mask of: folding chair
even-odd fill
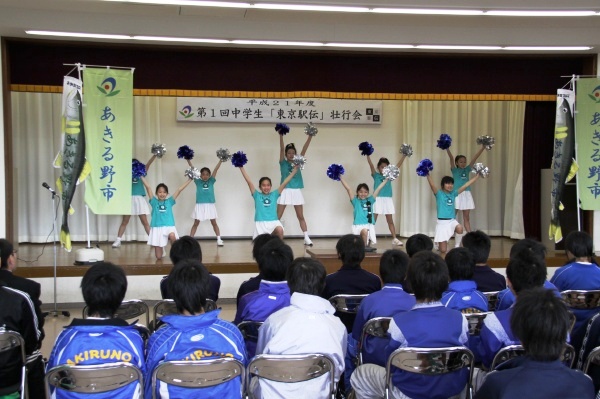
[[[264,322],[252,321],[241,321],[237,326],[243,336],[245,341],[249,340],[253,340],[255,343],[258,339],[258,331],[260,327],[264,324]]]
[[[368,294],[355,295],[347,294],[340,294],[329,298],[329,301],[334,308],[338,311],[343,313],[356,314],[359,306],[361,302]]]
[[[156,398],[157,383],[161,382],[180,387],[201,389],[226,383],[240,377],[240,398],[243,397],[245,390],[245,369],[243,364],[238,360],[231,358],[219,358],[215,359],[190,361],[167,361],[160,364],[152,373],[152,399]],[[189,397],[202,397],[200,390],[197,395],[192,395]]]
[[[145,325],[148,326],[149,322],[149,310],[148,306],[144,301],[137,299],[123,301],[117,310],[114,316],[125,320],[138,319],[140,316],[145,315]],[[85,306],[82,312],[82,316],[84,319],[88,317],[88,308],[89,307]]]
[[[65,364],[54,367],[47,372],[45,378],[46,397],[51,398],[51,391],[50,387],[61,390],[84,394],[102,393],[116,390],[133,383],[140,384],[137,390],[139,399],[143,399],[144,385],[142,372],[135,366],[129,363],[119,362],[114,363],[107,363],[95,365],[69,365]]]
[[[567,290],[561,292],[561,296],[566,303],[568,307],[575,309],[592,309],[600,307],[600,290]]]
[[[469,334],[471,336],[479,336],[485,319],[490,312],[466,313],[465,314],[464,309],[462,312],[468,322]]]
[[[389,399],[392,386],[392,374],[391,370],[392,366],[404,371],[417,374],[433,376],[451,373],[465,368],[469,368],[469,376],[467,382],[467,399],[471,399],[473,395],[472,383],[474,364],[474,356],[472,352],[465,347],[423,348],[414,348],[408,347],[395,350],[389,357],[386,366],[385,398]]]
[[[598,346],[593,349],[588,355],[586,359],[582,370],[585,374],[589,375],[588,371],[589,371],[591,365],[593,365],[600,366],[600,346]]]
[[[357,365],[361,365],[364,364],[363,359],[363,349],[365,346],[366,340],[370,338],[376,338],[387,339],[387,333],[391,319],[391,317],[376,317],[369,320],[365,323],[361,332],[360,339],[358,343],[357,352]]]
[[[26,381],[27,379],[26,363],[25,344],[24,340],[19,333],[1,328],[0,331],[0,358],[5,359],[10,364],[0,364],[0,366],[5,370],[10,367],[20,368],[20,382],[5,389],[7,394],[19,391],[22,399],[27,397],[26,389],[27,385]],[[19,354],[20,359],[12,365],[13,356]]]
[[[164,299],[159,301],[154,305],[153,310],[153,320],[149,325],[150,331],[154,331],[158,328],[157,324],[160,317],[167,315],[173,314],[177,314],[177,309],[174,300],[170,299]],[[207,312],[218,309],[217,308],[216,302],[211,299],[207,298],[206,301],[205,312]]]
[[[273,381],[284,383],[294,383],[308,381],[329,373],[329,390],[328,395],[331,399],[335,399],[336,386],[335,381],[335,368],[333,360],[329,356],[322,354],[284,355],[266,355],[262,354],[254,357],[247,367],[246,378],[246,383],[248,394],[248,398],[254,398],[252,390],[250,388],[250,381],[253,376]]]
[[[488,312],[492,312],[496,310],[496,306],[498,299],[498,295],[500,291],[493,291],[489,292],[483,292],[483,294],[487,297],[488,303]]]
[[[510,345],[500,349],[493,359],[490,370],[494,370],[498,366],[503,363],[511,359],[524,355],[525,351],[522,345]],[[560,359],[566,366],[570,368],[573,366],[575,359],[575,350],[571,344],[565,343],[562,351]]]

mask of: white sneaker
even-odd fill
[[[398,238],[394,238],[392,242],[393,245],[399,246],[403,246],[403,244]]]
[[[224,243],[222,239],[218,238],[217,241],[217,246],[224,246]]]
[[[309,237],[305,237],[304,240],[304,245],[307,246],[313,246],[313,242],[311,241]]]
[[[121,245],[121,241],[122,240],[118,239],[114,241],[112,245],[112,248],[119,248]]]

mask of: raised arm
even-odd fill
[[[389,181],[389,179],[384,179],[380,184],[374,191],[372,196],[376,199],[380,192],[383,188]]]
[[[340,180],[343,186],[346,190],[348,194],[350,200],[352,201],[352,200],[354,196],[350,187],[343,177],[341,176],[340,175]]]
[[[406,158],[406,155],[402,155],[401,159],[400,159],[396,165],[399,169],[401,167],[403,163]]]
[[[435,185],[431,176],[431,175],[428,174],[427,176],[427,180],[434,195],[436,195],[438,190]]]
[[[220,159],[214,168],[211,176],[214,178],[216,178],[217,173],[222,163],[222,162]]]
[[[239,168],[244,178],[248,185],[248,186],[252,196],[256,190],[250,178],[247,173],[243,167],[241,167]]]
[[[451,169],[455,169],[456,167],[456,166],[455,162],[454,157],[449,147],[446,151],[449,157],[450,161]]]
[[[280,153],[279,162],[283,161],[285,158],[285,146],[283,136],[282,134],[279,134],[280,148]]]
[[[371,175],[373,175],[377,172],[376,171],[375,167],[371,160],[370,155],[367,155],[367,160],[371,171]]]
[[[154,196],[152,189],[147,181],[143,175],[141,178],[141,180],[145,188],[149,198],[149,200],[153,198]]]
[[[282,191],[292,179],[297,172],[298,171],[298,167],[299,166],[295,165],[290,173],[277,189],[280,194]]]
[[[188,178],[186,182],[179,187],[174,193],[172,196],[175,200],[180,194],[193,180],[194,179]]]
[[[480,149],[478,151],[474,156],[471,161],[469,165],[472,168],[477,159],[479,158],[485,149],[485,145],[482,144]]]
[[[301,151],[300,155],[305,156],[305,155],[307,151],[311,141],[313,137],[312,135],[308,135],[307,139]]]
[[[463,192],[468,187],[474,183],[480,176],[481,175],[477,174],[467,182],[461,187],[459,189],[457,192],[459,194]]]
[[[195,166],[192,164],[190,159],[185,160],[187,161],[188,165],[192,168]]]
[[[156,158],[156,155],[153,155],[148,161],[145,166],[146,170],[147,172],[149,168]]]

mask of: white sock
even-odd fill
[[[455,247],[460,247],[462,240],[462,239],[465,234],[460,234],[456,233],[455,236]]]
[[[222,238],[219,236],[217,236],[217,240],[220,240]]]
[[[121,241],[122,239],[122,237],[118,237],[117,236],[116,241]]]
[[[309,238],[308,232],[306,230],[304,233],[304,237],[307,238]]]

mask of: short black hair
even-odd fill
[[[454,184],[454,180],[453,177],[449,176],[444,176],[441,180],[441,189],[443,189],[444,185],[447,184]]]
[[[322,293],[325,287],[326,270],[322,263],[318,260],[306,257],[301,257],[295,259],[289,267],[286,275],[286,279],[291,293],[299,293],[318,296]]]
[[[5,270],[8,266],[8,259],[12,254],[14,249],[13,244],[9,241],[5,239],[0,239],[0,267]]]
[[[255,237],[252,242],[253,246],[252,252],[252,256],[259,264],[260,251],[265,244],[271,240],[278,239],[280,239],[272,234],[264,233]]]
[[[405,244],[406,246],[406,251],[409,257],[411,257],[418,252],[423,250],[430,251],[433,249],[434,244],[430,237],[424,234],[419,233],[413,235],[409,237]]]
[[[522,251],[527,250],[532,252],[543,258],[545,258],[547,251],[546,247],[540,242],[534,239],[529,238],[525,238],[518,241],[511,247],[510,253],[510,257],[512,257],[516,254]]]
[[[379,271],[383,283],[402,284],[405,280],[408,268],[409,258],[405,252],[398,250],[386,250],[381,257]]]
[[[261,270],[263,279],[270,281],[284,281],[285,279],[286,273],[294,258],[292,249],[281,240],[279,239],[267,242],[261,249],[259,257],[259,269]]]
[[[462,242],[462,246],[470,251],[476,264],[486,263],[489,257],[491,246],[491,241],[488,235],[481,231],[482,230],[478,230],[473,232],[469,232],[463,237]]]
[[[560,358],[568,333],[570,326],[569,311],[565,303],[551,290],[543,288],[535,288],[522,291],[516,302],[510,320],[510,325],[514,334],[521,342],[526,352],[533,360],[546,362],[555,361]]]
[[[128,283],[124,270],[120,267],[110,262],[98,262],[91,266],[84,275],[81,281],[81,288],[83,297],[87,307],[87,312],[89,316],[95,315],[106,318],[113,318],[117,310],[121,304],[126,294]]]
[[[367,184],[365,183],[361,183],[357,185],[356,192],[358,195],[358,191],[362,189],[364,189],[368,192],[369,192],[369,188]]]
[[[166,191],[167,195],[169,193],[168,188],[168,186],[167,185],[163,183],[159,183],[156,187],[155,193],[157,193],[160,188],[162,188]]]
[[[575,258],[588,257],[590,258],[594,256],[593,247],[593,240],[591,236],[587,233],[582,231],[571,231],[567,236],[565,240],[565,249],[572,253]]]
[[[381,157],[378,162],[377,164],[377,168],[378,168],[383,164],[391,165],[389,159],[385,157]]]
[[[547,276],[547,269],[543,258],[529,251],[522,251],[510,259],[506,269],[507,278],[509,279],[513,289],[517,295],[523,290],[542,287]]]
[[[447,253],[445,257],[445,261],[449,270],[450,281],[471,280],[473,279],[475,264],[471,253],[468,249],[459,247],[460,248],[454,248]]]
[[[336,245],[336,250],[339,257],[344,264],[356,266],[360,266],[360,264],[363,260],[365,256],[365,244],[363,240],[359,235],[348,234],[341,237],[338,241]]]
[[[192,314],[198,314],[206,307],[206,299],[209,294],[209,273],[202,263],[198,260],[187,259],[179,262],[174,266],[169,275],[167,282],[168,289],[175,302],[177,309],[180,314],[186,311]]]
[[[175,264],[182,260],[187,259],[191,259],[198,260],[202,263],[202,253],[200,245],[197,240],[190,236],[186,235],[181,237],[174,242],[171,247],[169,254],[171,260],[173,264]]]
[[[443,293],[447,290],[449,282],[449,275],[447,266],[443,259],[438,255],[432,252],[426,251],[421,251],[410,259],[407,278],[411,288],[415,294],[415,298],[419,301],[439,301]]]

